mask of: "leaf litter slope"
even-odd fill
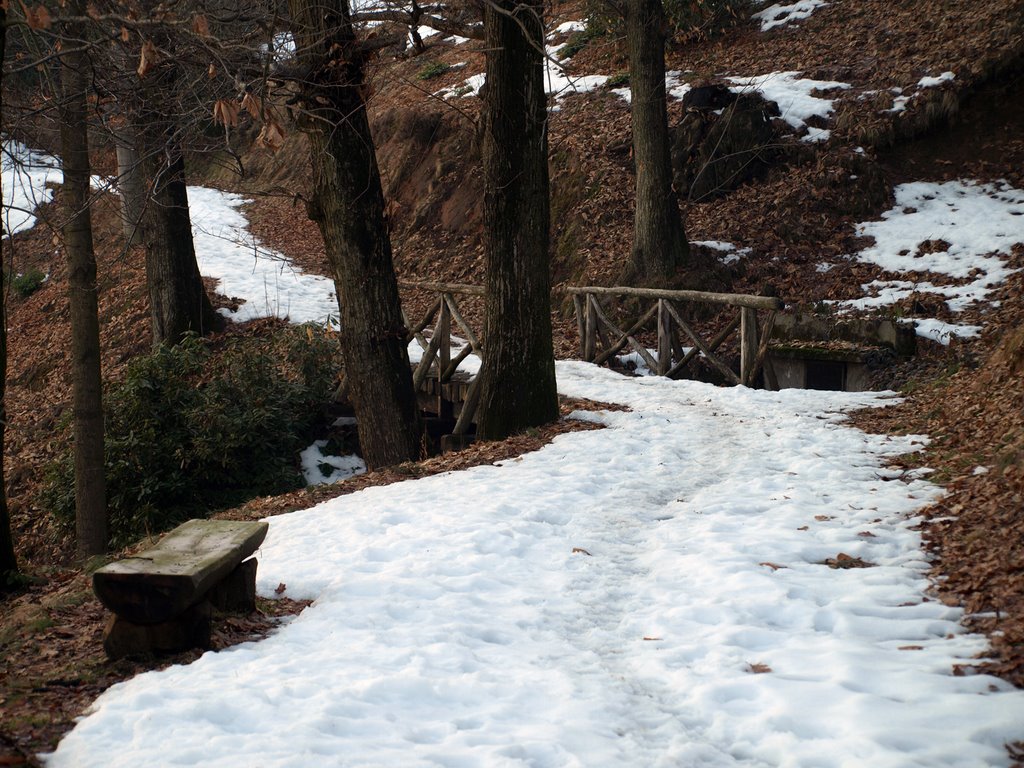
[[[986,640],[959,629],[960,610],[928,598],[927,562],[912,515],[940,492],[922,479],[883,468],[889,458],[920,446],[921,440],[866,435],[841,423],[841,411],[881,403],[879,395],[725,390],[698,383],[626,378],[578,362],[558,364],[562,392],[629,405],[632,411],[590,415],[608,428],[565,435],[540,451],[489,466],[364,491],[274,519],[261,555],[260,592],[285,584],[291,597],[316,599],[311,607],[266,640],[207,655],[192,665],[139,676],[106,692],[48,762],[51,766],[136,765],[147,760],[225,766],[258,761],[262,766],[322,764],[431,765],[842,765],[851,759],[880,766],[1000,764],[1024,717],[1024,693],[988,676],[953,676],[950,668],[985,648]],[[840,554],[872,567],[829,568]]]

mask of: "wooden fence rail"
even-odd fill
[[[732,384],[753,386],[765,362],[776,313],[783,308],[783,301],[774,297],[695,291],[590,286],[558,288],[552,293],[571,296],[574,305],[582,359],[597,364],[606,363],[630,346],[656,374],[675,378],[700,354]],[[444,411],[445,387],[452,388],[459,365],[471,354],[483,355],[483,342],[466,321],[458,305],[457,296],[483,297],[484,287],[455,283],[400,281],[400,288],[436,293],[437,297],[417,323],[413,324],[405,317],[410,339],[415,339],[424,352],[413,374],[415,388],[419,391],[428,377],[438,379],[439,411]],[[738,309],[736,316],[712,338],[705,340],[684,317],[677,305],[686,302],[724,305]],[[603,297],[626,297],[654,302],[624,329],[611,320],[601,303]],[[463,435],[474,418],[479,396],[479,376],[469,382],[454,430],[455,435]],[[738,374],[715,353],[739,328],[740,364]],[[638,339],[639,333],[653,324],[657,334],[657,348],[654,355]],[[460,348],[453,357],[453,324],[464,334],[468,343]],[[428,340],[424,332],[431,324],[434,330]],[[687,338],[694,345],[686,350],[683,343]],[[767,313],[762,322],[758,320],[758,311]],[[765,373],[772,379],[770,367]],[[450,400],[446,412],[451,415]]]
[[[567,287],[560,290],[573,298],[580,341],[580,355],[583,360],[603,364],[629,346],[640,356],[651,370],[659,375],[675,378],[700,354],[732,384],[752,386],[764,363],[776,314],[783,306],[783,301],[774,297],[694,291],[681,291],[626,287],[593,287]],[[716,304],[738,308],[738,314],[712,339],[706,340],[684,319],[676,304],[684,302]],[[625,330],[611,321],[601,304],[600,298],[609,296],[652,300],[653,304]],[[740,369],[738,374],[714,353],[739,327],[740,331]],[[638,333],[653,322],[657,333],[656,357],[637,338]],[[758,323],[758,310],[768,313],[763,323]],[[694,345],[688,350],[684,349],[682,342],[687,337]]]

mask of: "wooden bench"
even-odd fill
[[[150,549],[100,568],[93,574],[93,589],[102,604],[114,614],[104,630],[104,649],[111,659],[146,653],[170,653],[194,647],[209,647],[211,614],[214,608],[226,612],[249,612],[255,609],[255,581],[257,560],[249,557],[260,546],[268,530],[268,523],[218,520],[190,520],[167,534]]]

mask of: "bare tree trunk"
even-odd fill
[[[179,67],[172,55],[160,59],[141,80],[132,116],[136,137],[136,148],[142,156],[142,170],[151,185],[143,219],[143,237],[146,248],[146,266],[154,344],[176,344],[188,333],[204,335],[223,327],[224,319],[214,311],[203,286],[195,254],[188,203],[178,101],[178,92],[182,86]],[[156,41],[161,48],[173,52],[174,42],[165,36]],[[153,13],[155,3],[150,3],[146,13]]]
[[[636,169],[636,199],[631,269],[633,278],[646,283],[669,279],[688,257],[689,251],[681,220],[676,193],[672,186],[672,172],[666,100],[664,50],[666,22],[661,0],[626,0],[627,42],[632,93],[631,108],[634,157]]]
[[[121,209],[122,225],[126,246],[140,245],[143,241],[142,232],[142,218],[145,207],[145,197],[146,193],[140,154],[136,146],[134,131],[122,128],[115,131],[116,153],[118,168],[118,177],[117,186],[121,199]]]
[[[7,503],[5,476],[3,470],[4,442],[6,422],[5,396],[6,386],[7,356],[6,312],[5,301],[7,288],[5,278],[6,270],[2,270],[0,278],[0,592],[13,586],[18,569]],[[6,37],[6,9],[0,6],[0,65],[4,61]],[[2,87],[0,87],[0,115],[2,115]],[[0,257],[2,257],[2,234],[0,234]],[[2,182],[0,182],[0,199],[3,199]],[[0,70],[0,86],[2,86],[2,70]]]
[[[203,285],[195,254],[185,179],[185,165],[182,152],[172,141],[149,165],[152,170],[153,185],[144,218],[144,239],[146,247],[146,268],[154,346],[162,343],[177,344],[188,332],[203,336],[222,327],[225,320],[214,311]]]
[[[365,61],[353,34],[347,0],[288,0],[297,56],[308,76],[299,84],[304,114],[302,125],[310,139],[314,187],[308,215],[319,225],[333,270],[340,311],[340,340],[347,381],[357,417],[360,445],[367,465],[372,468],[419,458],[421,445],[421,432],[405,337],[379,171],[363,98]]]
[[[487,55],[483,150],[485,181],[484,224],[486,312],[478,435],[485,439],[500,439],[524,429],[552,421],[558,416],[550,311],[548,142],[544,63],[543,3],[538,0],[518,3],[513,0],[496,0],[485,4],[484,23]]]
[[[81,41],[69,40],[66,28],[61,38],[66,52],[62,59],[61,141],[64,180],[61,194],[65,219],[63,234],[68,266],[72,356],[77,550],[81,559],[104,553],[107,547],[107,515],[106,510],[100,340],[99,333],[96,270],[89,203],[90,169],[86,119],[87,61],[85,53],[77,49]],[[82,0],[71,0],[68,10],[71,15],[83,14]]]

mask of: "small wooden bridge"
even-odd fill
[[[763,367],[769,386],[773,386],[771,368],[764,366],[776,313],[784,307],[782,300],[767,296],[627,287],[587,287],[555,288],[553,295],[571,296],[575,310],[580,359],[598,364],[609,364],[628,347],[634,351],[654,373],[676,379],[701,356],[732,385],[754,386]],[[443,419],[457,419],[451,434],[465,435],[475,415],[479,397],[479,378],[459,367],[472,354],[482,357],[484,340],[471,327],[460,308],[459,299],[484,297],[484,287],[454,283],[401,281],[400,288],[434,294],[427,310],[414,325],[405,317],[411,340],[415,339],[423,351],[412,376],[423,408]],[[736,313],[713,337],[705,338],[686,320],[679,306],[686,303],[707,304],[735,308]],[[611,299],[627,299],[646,307],[633,322],[614,323],[602,302]],[[739,330],[739,371],[734,370],[722,359],[719,349]],[[656,333],[657,347],[650,351],[639,338]]]

